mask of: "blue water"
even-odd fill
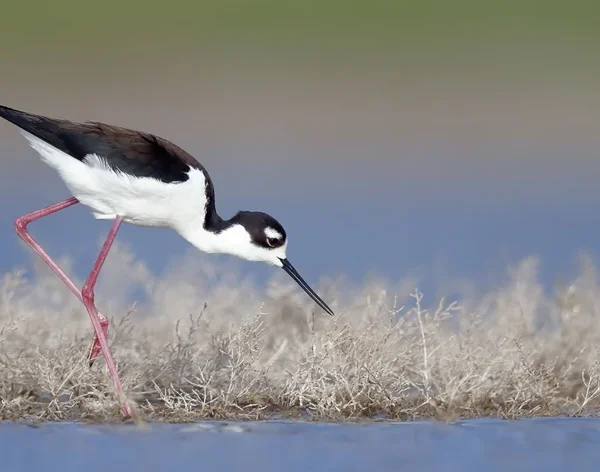
[[[462,421],[449,424],[432,422],[350,424],[328,424],[277,422],[228,423],[214,422],[185,425],[151,424],[140,427],[131,425],[106,425],[46,424],[38,427],[9,423],[0,423],[0,471],[5,472],[30,471],[62,472],[129,471],[267,471],[306,472],[312,468],[323,471],[479,471],[600,471],[600,419],[569,419],[553,418],[515,421],[487,420]]]

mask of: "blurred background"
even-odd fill
[[[177,143],[197,157],[209,171],[216,185],[218,211],[227,218],[239,209],[268,211],[284,224],[290,237],[289,258],[309,282],[340,276],[358,283],[372,276],[396,281],[409,276],[421,279],[420,288],[448,292],[466,280],[479,284],[491,283],[509,265],[531,255],[540,256],[543,282],[551,284],[577,270],[576,257],[582,250],[596,258],[600,231],[597,215],[600,131],[598,2],[433,0],[420,2],[381,0],[346,2],[334,0],[292,2],[224,0],[189,1],[21,2],[6,0],[0,16],[0,103],[27,111],[76,120],[96,120],[152,132]],[[70,196],[56,173],[40,161],[14,126],[0,123],[0,214],[1,272],[32,265],[34,257],[15,235],[11,221],[17,216]],[[33,232],[52,255],[69,255],[76,273],[85,276],[111,223],[94,220],[86,208],[75,207],[30,226]],[[170,231],[126,226],[118,238],[157,274],[191,249],[187,243]],[[260,280],[272,276],[274,268],[236,261],[239,270]]]

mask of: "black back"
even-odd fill
[[[219,225],[222,221],[216,213],[214,187],[208,172],[197,160],[185,151],[171,142],[152,134],[97,122],[86,122],[82,123],[36,115],[0,105],[0,116],[24,130],[76,159],[85,162],[84,158],[93,153],[104,159],[113,170],[134,176],[154,178],[166,183],[174,184],[187,181],[190,177],[186,174],[192,167],[201,170],[204,174],[206,182],[207,210],[204,224],[207,229],[215,225]]]
[[[28,113],[0,106],[0,116],[56,148],[79,160],[83,160],[87,155],[95,154],[103,158],[112,169],[138,177],[152,177],[167,183],[187,181],[188,177],[186,173],[192,167],[204,170],[200,163],[185,151],[169,141],[151,134],[96,122],[77,123],[72,121],[55,119]]]

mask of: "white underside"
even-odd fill
[[[84,205],[90,208],[97,219],[113,219],[119,215],[128,223],[144,226],[173,228],[180,231],[191,225],[195,225],[204,221],[206,201],[205,190],[206,182],[203,172],[197,169],[190,169],[188,180],[182,183],[167,184],[153,178],[135,177],[112,170],[101,156],[93,155],[86,156],[85,162],[81,162],[25,131],[21,130],[33,149],[40,155],[43,161],[58,171],[60,176],[74,196]]]

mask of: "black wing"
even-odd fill
[[[56,148],[81,161],[88,155],[95,154],[103,158],[113,170],[139,177],[151,177],[166,183],[184,182],[189,178],[186,173],[191,167],[203,170],[209,187],[213,189],[208,174],[201,164],[185,151],[169,141],[151,134],[96,122],[79,123],[27,113],[0,105],[0,116],[26,131]]]

